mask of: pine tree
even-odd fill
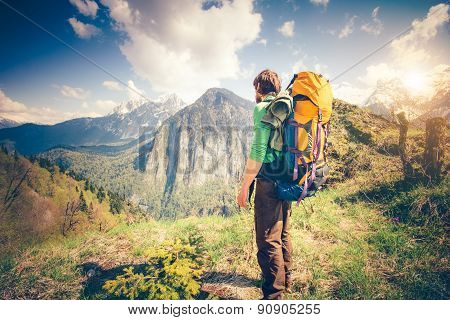
[[[82,191],[80,191],[80,197],[79,195],[80,203],[80,211],[87,212],[88,209],[87,204]]]
[[[94,209],[92,201],[89,206],[88,213],[87,211],[88,215],[88,219],[91,224],[94,222]]]
[[[176,239],[172,241],[165,241],[159,246],[154,248],[150,248],[145,254],[148,260],[144,271],[135,272],[133,267],[125,268],[124,273],[111,280],[106,281],[103,287],[107,292],[118,297],[125,297],[129,299],[147,299],[151,300],[160,299],[194,299],[200,292],[201,285],[200,280],[205,270],[205,266],[208,259],[206,250],[203,245],[204,239],[200,236],[191,234],[185,239]]]
[[[98,189],[97,196],[97,197],[100,203],[102,203],[105,198],[106,195],[102,186]]]
[[[110,209],[111,213],[115,214],[119,214],[123,209],[123,202],[120,197],[116,193],[108,192],[110,199],[109,198],[110,205]]]

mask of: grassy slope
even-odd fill
[[[336,121],[341,123],[334,131],[331,151],[334,171],[332,184],[316,197],[305,200],[302,205],[293,209],[291,231],[294,247],[294,292],[289,298],[315,299],[448,298],[447,278],[448,270],[448,240],[445,233],[448,216],[443,216],[448,208],[448,179],[436,186],[423,187],[419,184],[404,182],[401,177],[401,166],[397,156],[390,154],[396,152],[397,133],[395,129],[376,117],[364,113],[353,112],[352,108],[345,106],[338,110]],[[115,277],[125,266],[145,263],[142,253],[149,247],[168,239],[184,235],[192,228],[203,235],[211,258],[207,273],[204,278],[203,289],[224,298],[260,299],[259,283],[260,274],[255,255],[252,209],[228,217],[214,216],[193,216],[177,220],[153,220],[122,223],[107,232],[92,231],[82,234],[73,234],[67,238],[59,237],[21,251],[14,257],[2,260],[0,275],[0,297],[5,298],[73,298],[78,299],[107,298],[101,287],[105,280]],[[411,131],[412,155],[421,153],[423,132]]]
[[[292,237],[294,245],[294,292],[290,297],[296,299],[326,299],[446,298],[445,280],[448,254],[445,249],[448,243],[442,230],[395,221],[382,215],[379,205],[368,202],[353,203],[352,197],[361,192],[361,185],[354,183],[345,183],[336,188],[324,191],[316,198],[305,201],[303,205],[294,208],[292,216]],[[259,269],[255,258],[256,250],[254,244],[253,223],[251,210],[229,217],[212,216],[206,217],[191,217],[173,221],[149,221],[130,224],[121,224],[106,233],[92,232],[63,239],[56,239],[26,250],[14,260],[2,263],[2,298],[106,298],[100,287],[104,280],[114,277],[126,265],[138,265],[144,262],[141,255],[145,249],[165,239],[181,236],[193,228],[204,236],[211,258],[203,286],[205,290],[226,298],[259,299]],[[88,281],[86,274],[92,268],[97,274]]]
[[[22,157],[17,157],[0,152],[0,258],[5,258],[22,249],[52,238],[60,234],[66,208],[68,203],[79,201],[81,192],[88,208],[85,212],[77,212],[74,219],[76,225],[66,232],[82,232],[86,230],[99,228],[110,229],[120,221],[126,215],[113,215],[110,211],[110,201],[109,196],[105,195],[105,199],[101,202],[97,197],[97,191],[84,190],[85,181],[77,181],[67,175],[60,172],[56,166],[51,172]],[[26,177],[17,189],[16,196],[10,207],[6,210],[5,199],[11,194],[27,171]],[[11,184],[10,177],[16,177]]]

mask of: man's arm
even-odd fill
[[[237,198],[237,202],[240,207],[247,207],[248,191],[250,186],[252,182],[256,177],[260,170],[264,161],[268,146],[269,139],[271,131],[271,128],[267,125],[259,121],[255,127],[255,130],[250,152],[250,155],[246,163],[246,167],[243,180],[241,189],[239,194]],[[262,115],[258,115],[260,120],[262,117]]]
[[[256,177],[262,166],[262,162],[257,161],[250,158],[249,158],[246,163],[246,167],[243,180],[241,189],[239,194],[237,198],[237,202],[240,208],[241,207],[247,207],[248,191],[250,186],[253,181]]]

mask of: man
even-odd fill
[[[291,211],[291,206],[290,202],[280,200],[275,197],[274,184],[269,177],[277,170],[275,163],[280,155],[279,151],[270,148],[269,141],[272,128],[261,120],[267,112],[266,108],[279,92],[281,87],[278,75],[270,70],[263,70],[255,79],[253,83],[257,103],[254,109],[253,116],[254,134],[249,158],[247,162],[241,189],[236,201],[240,207],[246,207],[250,186],[256,177],[255,204],[254,208],[255,218],[256,240],[258,249],[257,258],[263,274],[264,279],[262,287],[263,299],[283,299],[283,293],[288,290],[291,282],[290,273],[292,248],[288,228]]]

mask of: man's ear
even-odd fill
[[[257,83],[256,88],[255,86],[255,90],[259,93],[260,93],[260,83]]]

